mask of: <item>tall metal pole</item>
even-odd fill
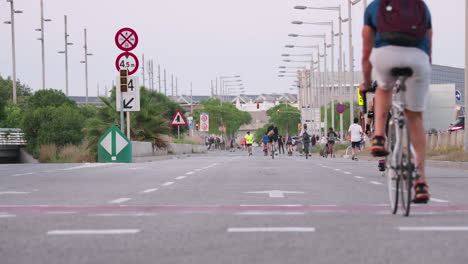
[[[171,76],[171,96],[174,96],[174,77],[172,73]]]
[[[42,60],[42,89],[46,89],[45,78],[45,49],[44,30],[44,13],[43,8],[44,10],[43,1],[43,0],[40,1],[41,13],[41,39],[40,37],[41,42]]]
[[[142,74],[143,82],[143,86],[146,87],[145,84],[146,79],[145,78],[145,58],[143,53],[142,55]],[[150,87],[149,87],[150,89],[152,88]]]
[[[350,122],[352,125],[352,123],[354,119],[354,86],[355,88],[354,79],[354,55],[352,37],[353,37],[352,30],[352,5],[351,1],[348,0],[348,16],[349,22],[348,20],[349,30],[349,53],[350,53],[349,57],[350,85],[350,96],[349,94],[350,102]]]
[[[167,82],[166,73],[166,69],[164,69],[164,93],[167,97]]]
[[[191,101],[191,105],[190,109],[192,110],[190,110],[192,115],[193,115],[193,90],[192,81],[190,84],[190,91]]]
[[[13,104],[17,104],[17,97],[16,68],[16,56],[15,41],[15,37],[14,16],[15,12],[14,5],[14,1],[10,0],[11,14],[11,20],[10,22],[11,24],[12,53],[12,84],[13,88],[12,93]]]
[[[162,91],[161,80],[161,73],[160,66],[158,63],[158,83],[159,93],[163,92]]]
[[[178,96],[178,78],[176,75],[176,82],[175,86],[176,96]]]
[[[68,39],[69,35],[68,34],[67,21],[67,17],[65,14],[64,18],[65,32],[65,73],[66,91],[66,96],[69,96],[69,81],[68,62],[68,45],[71,45],[71,43],[68,43]]]
[[[87,30],[85,27],[84,32],[84,37],[85,45],[84,43],[85,59],[85,77],[86,95],[86,104],[88,104],[88,58],[87,41]]]
[[[343,74],[343,59],[342,55],[343,51],[342,42],[342,26],[343,20],[342,22],[341,8],[341,4],[339,7],[339,57],[338,86],[339,101],[341,105],[343,102],[342,96],[343,94],[343,79],[344,81]],[[343,114],[340,114],[340,138],[343,138]]]
[[[464,96],[465,110],[464,108],[465,123],[466,125],[468,114],[468,97],[467,99],[468,93],[468,3],[465,3],[465,91]],[[464,131],[465,131],[464,143],[464,147],[465,153],[468,153],[468,131],[466,127],[465,127]]]
[[[331,41],[331,69],[332,71],[331,80],[331,126],[335,131],[335,110],[334,112],[335,106],[335,83],[336,78],[335,69],[334,64],[335,66],[335,55],[334,48],[335,50],[334,40],[335,36],[334,35],[334,29],[333,20],[332,22]]]
[[[218,96],[218,79],[216,76],[215,85],[215,95]]]

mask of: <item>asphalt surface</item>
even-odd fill
[[[347,160],[280,156],[273,160],[256,151],[254,157],[248,157],[245,152],[213,152],[207,155],[134,164],[74,164],[0,165],[0,264],[19,263],[175,263],[362,263],[468,263],[467,243],[468,239],[468,172],[463,170],[428,168],[428,177],[433,199],[428,205],[413,207],[410,218],[389,214],[386,182],[377,170],[376,162]]]

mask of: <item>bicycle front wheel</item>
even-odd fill
[[[399,143],[401,136],[401,131],[396,123],[395,125],[395,120],[389,117],[386,128],[387,139],[386,144],[386,148],[389,152],[389,154],[385,160],[386,168],[385,172],[387,180],[388,194],[389,200],[390,210],[392,214],[396,214],[398,210],[399,195],[400,181],[400,172],[398,164],[400,164],[401,157],[400,155],[400,151],[397,144]]]
[[[402,178],[400,183],[401,197],[401,203],[403,210],[404,216],[409,216],[411,207],[413,182],[415,172],[414,157],[412,150],[411,145],[410,130],[406,121],[402,129],[403,140],[402,149]]]

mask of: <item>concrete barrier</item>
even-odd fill
[[[207,153],[207,149],[205,145],[201,145],[181,144],[169,143],[167,148],[159,148],[154,145],[150,142],[144,142],[132,141],[133,147],[133,157],[141,157],[162,156],[166,156],[170,154],[177,155],[189,154],[196,153]]]
[[[159,156],[165,156],[168,154],[168,150],[165,148],[160,148],[156,147],[153,143],[149,142],[144,142],[132,141],[133,149],[132,148],[133,153],[133,157],[138,157]]]
[[[427,149],[429,150],[433,150],[451,147],[460,147],[464,146],[464,131],[457,131],[455,132],[445,132],[434,134],[428,135],[426,136],[427,142]]]

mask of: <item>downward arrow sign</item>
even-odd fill
[[[131,98],[127,103],[124,98],[124,108],[129,109],[133,108],[134,107],[129,105],[134,101],[134,98]]]

